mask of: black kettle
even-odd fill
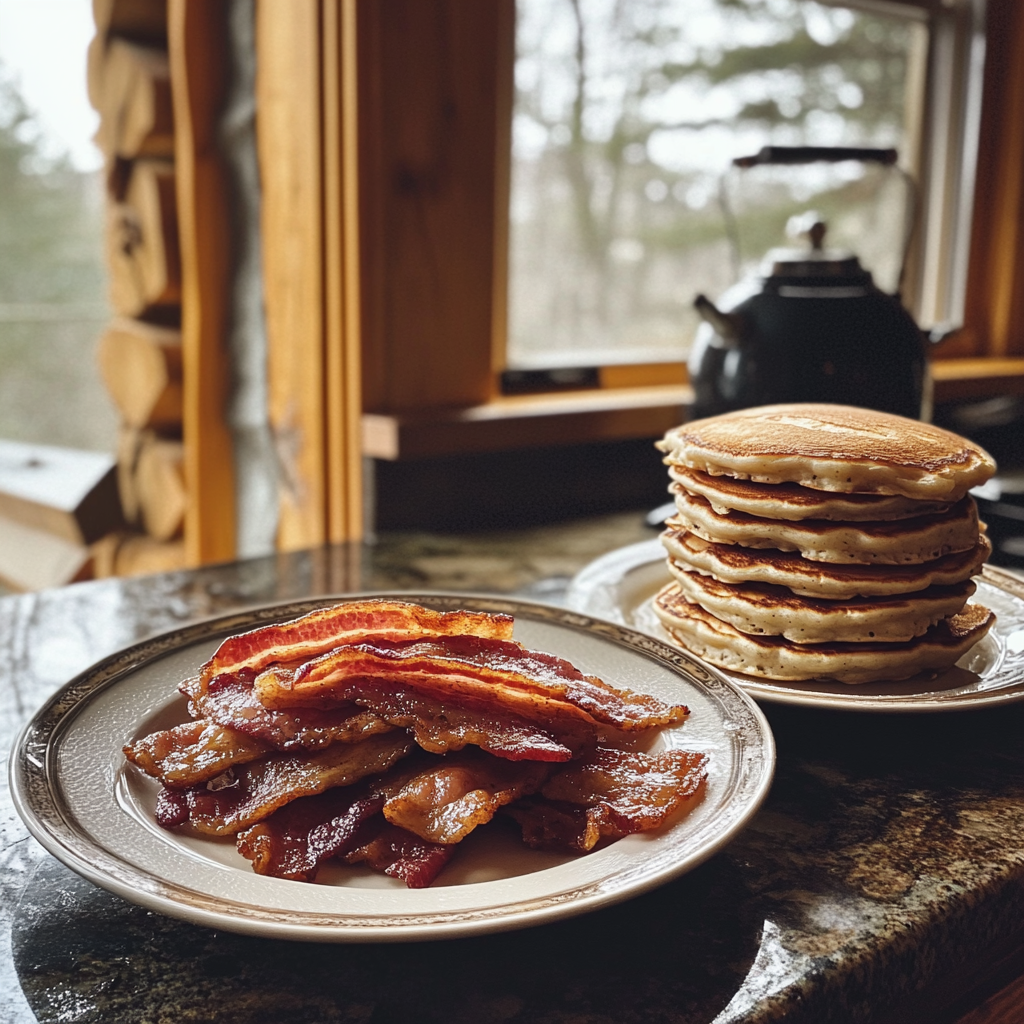
[[[689,358],[689,374],[696,396],[691,416],[698,418],[757,405],[787,402],[829,402],[863,406],[914,418],[930,417],[930,386],[925,337],[898,297],[881,291],[855,255],[824,249],[825,224],[818,222],[809,231],[811,246],[807,251],[776,254],[765,277],[743,282],[726,292],[718,306],[699,294],[694,303],[704,322],[700,325]],[[856,159],[895,164],[896,151],[808,147],[766,147],[758,155],[733,161],[742,168],[757,163],[800,163]]]

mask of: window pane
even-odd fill
[[[88,109],[85,81],[86,48],[93,31],[90,4],[85,0],[0,0],[0,438],[112,451],[116,442],[117,416],[100,380],[95,353],[97,340],[109,317],[103,249],[104,188],[99,153],[88,139],[95,129],[95,115]]]
[[[753,154],[764,145],[906,146],[905,110],[912,58],[924,30],[910,21],[796,0],[518,0],[510,239],[509,366],[520,368],[622,361],[679,360],[689,347],[697,322],[691,301],[699,291],[715,297],[758,264],[771,246],[807,244],[795,235],[814,212],[829,223],[828,245],[853,248],[884,289],[896,289],[907,207],[905,186],[893,171],[846,164],[728,171],[732,157]],[[724,187],[738,218],[740,266],[730,248],[719,196]]]

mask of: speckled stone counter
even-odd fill
[[[20,726],[51,692],[90,663],[148,634],[245,605],[348,590],[410,587],[511,592],[556,601],[571,573],[604,550],[650,536],[633,515],[545,529],[462,538],[391,536],[372,548],[332,549],[144,579],[81,584],[58,591],[0,599],[0,743],[5,753],[0,803],[0,1022],[82,1022],[175,1024],[188,1021],[377,1024],[505,1021],[538,1024],[630,1024],[634,1022],[871,1022],[952,1020],[950,1006],[997,958],[1021,946],[1024,926],[1024,707],[938,716],[875,716],[766,708],[778,742],[778,769],[771,795],[753,822],[725,851],[675,883],[617,907],[541,928],[471,940],[384,946],[301,945],[216,932],[153,914],[90,885],[43,852],[16,818],[6,786],[6,754]]]

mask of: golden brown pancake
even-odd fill
[[[949,587],[932,587],[916,593],[888,598],[854,598],[847,600],[828,600],[798,596],[785,587],[754,583],[726,584],[698,573],[674,572],[677,583],[676,593],[664,592],[663,607],[695,604],[744,633],[753,635],[782,636],[797,643],[906,641],[923,634],[940,620],[959,613],[977,589],[971,580]]]
[[[717,476],[722,475],[764,483],[796,483],[816,490],[902,495],[911,499],[953,501],[993,475],[996,465],[985,451],[960,436],[925,423],[898,416],[850,406],[800,403],[751,408],[687,423],[668,432],[659,446],[667,455],[666,461]]]
[[[832,563],[881,564],[889,565],[916,564],[933,560],[949,553],[968,550],[976,545],[979,532],[977,509],[972,497],[964,498],[945,513],[900,520],[847,523],[825,520],[788,521],[767,519],[736,511],[723,515],[717,514],[705,498],[683,492],[676,496],[677,513],[665,525],[683,529],[715,543],[798,552],[807,559]]]
[[[898,495],[856,493],[850,494],[817,490],[790,483],[778,484],[765,484],[722,476],[715,476],[699,471],[671,465],[668,472],[674,483],[672,494],[681,490],[704,497],[716,512],[741,511],[764,518],[796,521],[806,519],[819,519],[849,522],[893,520],[943,512],[951,506],[949,502],[917,501]]]
[[[994,620],[992,613],[980,605],[968,605],[962,613],[943,620],[915,640],[899,643],[847,643],[799,644],[777,637],[756,637],[742,633],[694,604],[674,602],[671,597],[675,585],[671,584],[654,597],[654,609],[668,631],[687,648],[711,663],[730,671],[785,681],[832,679],[851,684],[908,678],[922,671],[941,671],[950,667],[987,633]]]
[[[669,568],[673,571],[697,571],[727,583],[759,582],[785,586],[797,594],[832,599],[894,595],[917,592],[933,585],[953,585],[963,582],[979,571],[993,549],[984,534],[970,551],[947,555],[939,559],[917,565],[897,566],[863,565],[832,565],[805,559],[794,553],[711,543],[683,530],[669,528],[660,537],[669,555]]]

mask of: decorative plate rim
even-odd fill
[[[903,694],[883,695],[859,693],[852,684],[849,693],[833,690],[811,690],[792,687],[781,681],[760,680],[717,668],[720,673],[755,699],[766,703],[865,712],[908,713],[931,713],[991,708],[1024,700],[1024,680],[1004,687],[938,697],[927,694]],[[567,604],[582,614],[598,614],[588,606],[596,602],[592,596],[596,587],[612,587],[630,572],[651,566],[664,559],[664,549],[656,538],[618,548],[594,560],[577,573],[568,587]],[[987,583],[1024,603],[1024,581],[1006,570],[985,564],[978,575]],[[617,605],[611,614],[623,617],[622,625],[626,625],[624,608]],[[666,583],[671,578],[666,569]]]
[[[774,738],[762,712],[743,690],[692,655],[635,629],[562,607],[495,595],[433,591],[378,591],[327,595],[283,603],[270,603],[190,623],[125,647],[92,665],[55,692],[22,729],[10,752],[10,786],[15,807],[32,835],[61,862],[92,882],[146,908],[225,930],[311,941],[413,941],[515,929],[593,910],[645,892],[697,866],[728,843],[748,823],[770,789],[775,760]],[[603,639],[647,658],[687,680],[727,709],[744,734],[756,736],[739,767],[739,777],[726,804],[685,839],[685,849],[666,843],[624,868],[619,867],[588,883],[552,891],[541,898],[492,904],[466,910],[413,913],[318,913],[301,909],[266,906],[190,889],[120,857],[90,834],[60,790],[55,769],[60,742],[79,714],[101,692],[130,680],[133,673],[184,647],[270,622],[287,620],[324,605],[369,597],[407,600],[441,609],[469,607],[551,624]],[[731,811],[723,829],[721,819],[727,808]]]

